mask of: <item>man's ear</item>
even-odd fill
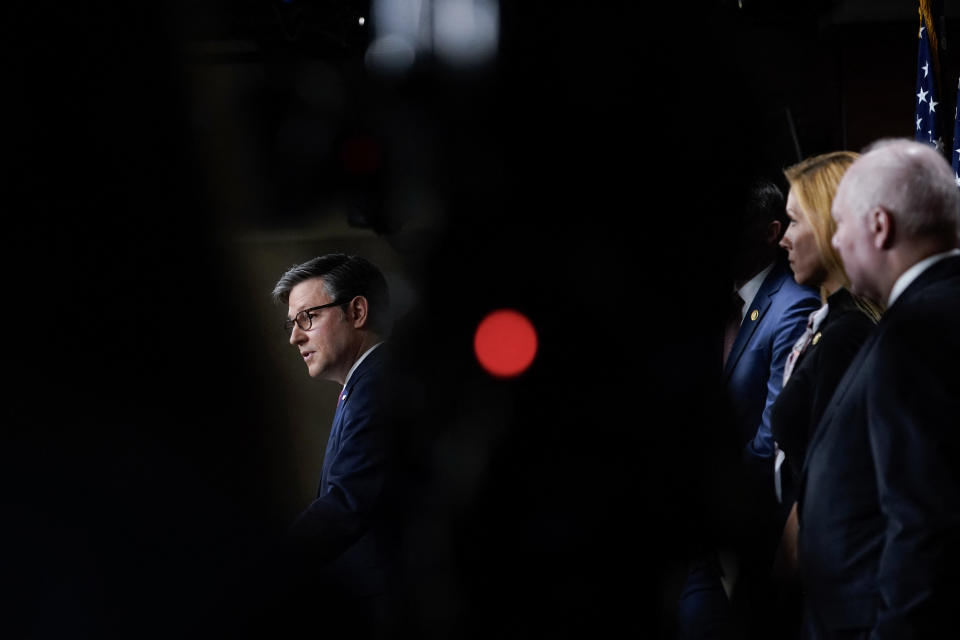
[[[364,296],[355,296],[348,304],[348,317],[354,328],[364,328],[368,323],[369,302]]]
[[[868,214],[868,222],[870,231],[873,235],[873,241],[875,248],[879,250],[888,249],[892,246],[894,238],[896,222],[891,213],[882,207],[877,207]]]
[[[766,242],[769,244],[774,245],[778,243],[781,237],[782,225],[779,220],[773,220],[768,224],[767,231]]]

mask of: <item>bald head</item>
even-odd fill
[[[894,282],[906,269],[928,256],[956,247],[960,206],[960,195],[954,174],[944,158],[930,146],[912,141],[899,139],[880,141],[871,146],[849,167],[839,185],[832,209],[837,228],[832,243],[840,254],[855,292],[885,304]]]
[[[960,212],[960,195],[952,169],[938,152],[928,145],[908,140],[881,140],[870,146],[858,161],[851,166],[841,183],[837,196],[847,198],[854,211],[864,215],[873,207],[883,207],[896,219],[900,233],[910,237],[924,236],[948,238],[950,242],[955,242]]]

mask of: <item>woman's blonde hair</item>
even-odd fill
[[[836,225],[831,214],[831,205],[841,179],[848,168],[860,155],[850,151],[836,151],[810,157],[784,170],[784,174],[788,181],[792,192],[814,233],[815,242],[823,265],[828,275],[848,289],[850,284],[840,256],[832,246],[831,239],[836,229]],[[864,310],[875,317],[879,317],[880,308],[866,301],[857,298],[857,302],[866,306]],[[825,292],[821,291],[821,295],[825,299]]]

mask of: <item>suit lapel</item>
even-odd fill
[[[725,377],[729,377],[765,315],[772,302],[772,296],[782,287],[784,271],[778,263],[767,276],[752,301],[745,301],[748,305],[746,314],[741,325],[724,370]]]
[[[334,457],[339,444],[344,402],[340,401],[337,406],[324,453],[324,457],[321,472],[321,476],[317,491],[317,496],[319,497],[325,494],[327,478],[329,471],[330,462]]]
[[[960,257],[950,257],[932,265],[919,276],[905,289],[897,300],[883,313],[879,322],[862,346],[845,373],[832,396],[820,422],[815,429],[804,462],[798,494],[801,500],[804,494],[809,464],[817,447],[835,426],[834,416],[837,408],[856,380],[860,379],[860,372],[876,343],[881,337],[886,325],[905,307],[913,296],[919,295],[928,284],[949,276],[960,273]],[[869,375],[868,371],[862,375]]]
[[[347,395],[346,388],[341,389],[331,428],[331,433],[330,444],[327,446],[335,446],[339,439],[338,437],[341,423],[343,418],[345,404]]]
[[[360,380],[378,365],[379,360],[383,356],[385,345],[381,345],[367,355],[350,377],[346,385],[341,391],[335,415],[331,432],[337,434],[336,439],[330,442],[335,448],[339,447],[339,435],[347,404],[350,400],[353,390],[358,382]]]
[[[807,467],[813,451],[831,429],[836,408],[847,393],[855,380],[859,377],[858,372],[863,366],[869,354],[882,331],[882,326],[878,324],[864,343],[842,377],[829,402],[819,423],[814,429],[801,472],[801,492],[805,483]]]
[[[378,365],[380,359],[383,355],[386,345],[382,344],[367,355],[350,377],[341,393],[341,399],[338,406],[338,414],[342,412],[348,401],[356,384],[370,371]]]
[[[833,411],[847,393],[877,340],[879,339],[891,318],[896,316],[905,305],[909,306],[910,299],[920,293],[929,283],[938,281],[947,274],[960,272],[960,257],[945,259],[931,266],[916,278],[903,292],[893,305],[884,312],[880,320],[860,349],[841,380],[831,398],[820,424],[815,431],[808,451],[812,450],[816,443],[820,441],[829,428]]]
[[[381,345],[368,355],[352,374],[345,387],[341,390],[325,452],[320,484],[317,495],[323,495],[326,478],[328,461],[335,456],[340,446],[347,405],[350,401],[353,389],[360,380],[377,366],[384,355],[385,345]]]
[[[331,430],[331,438],[330,445],[335,449],[339,447],[339,436],[347,405],[351,392],[367,363],[364,361],[353,374],[345,387],[341,389],[335,413]]]

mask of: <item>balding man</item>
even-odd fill
[[[948,162],[931,148],[908,140],[878,142],[848,169],[837,191],[832,213],[838,227],[832,241],[841,256],[855,292],[887,306],[885,314],[846,372],[817,428],[806,460],[800,492],[800,562],[806,597],[805,631],[808,638],[932,638],[958,626],[956,610],[960,600],[960,252],[957,248],[960,195]]]

